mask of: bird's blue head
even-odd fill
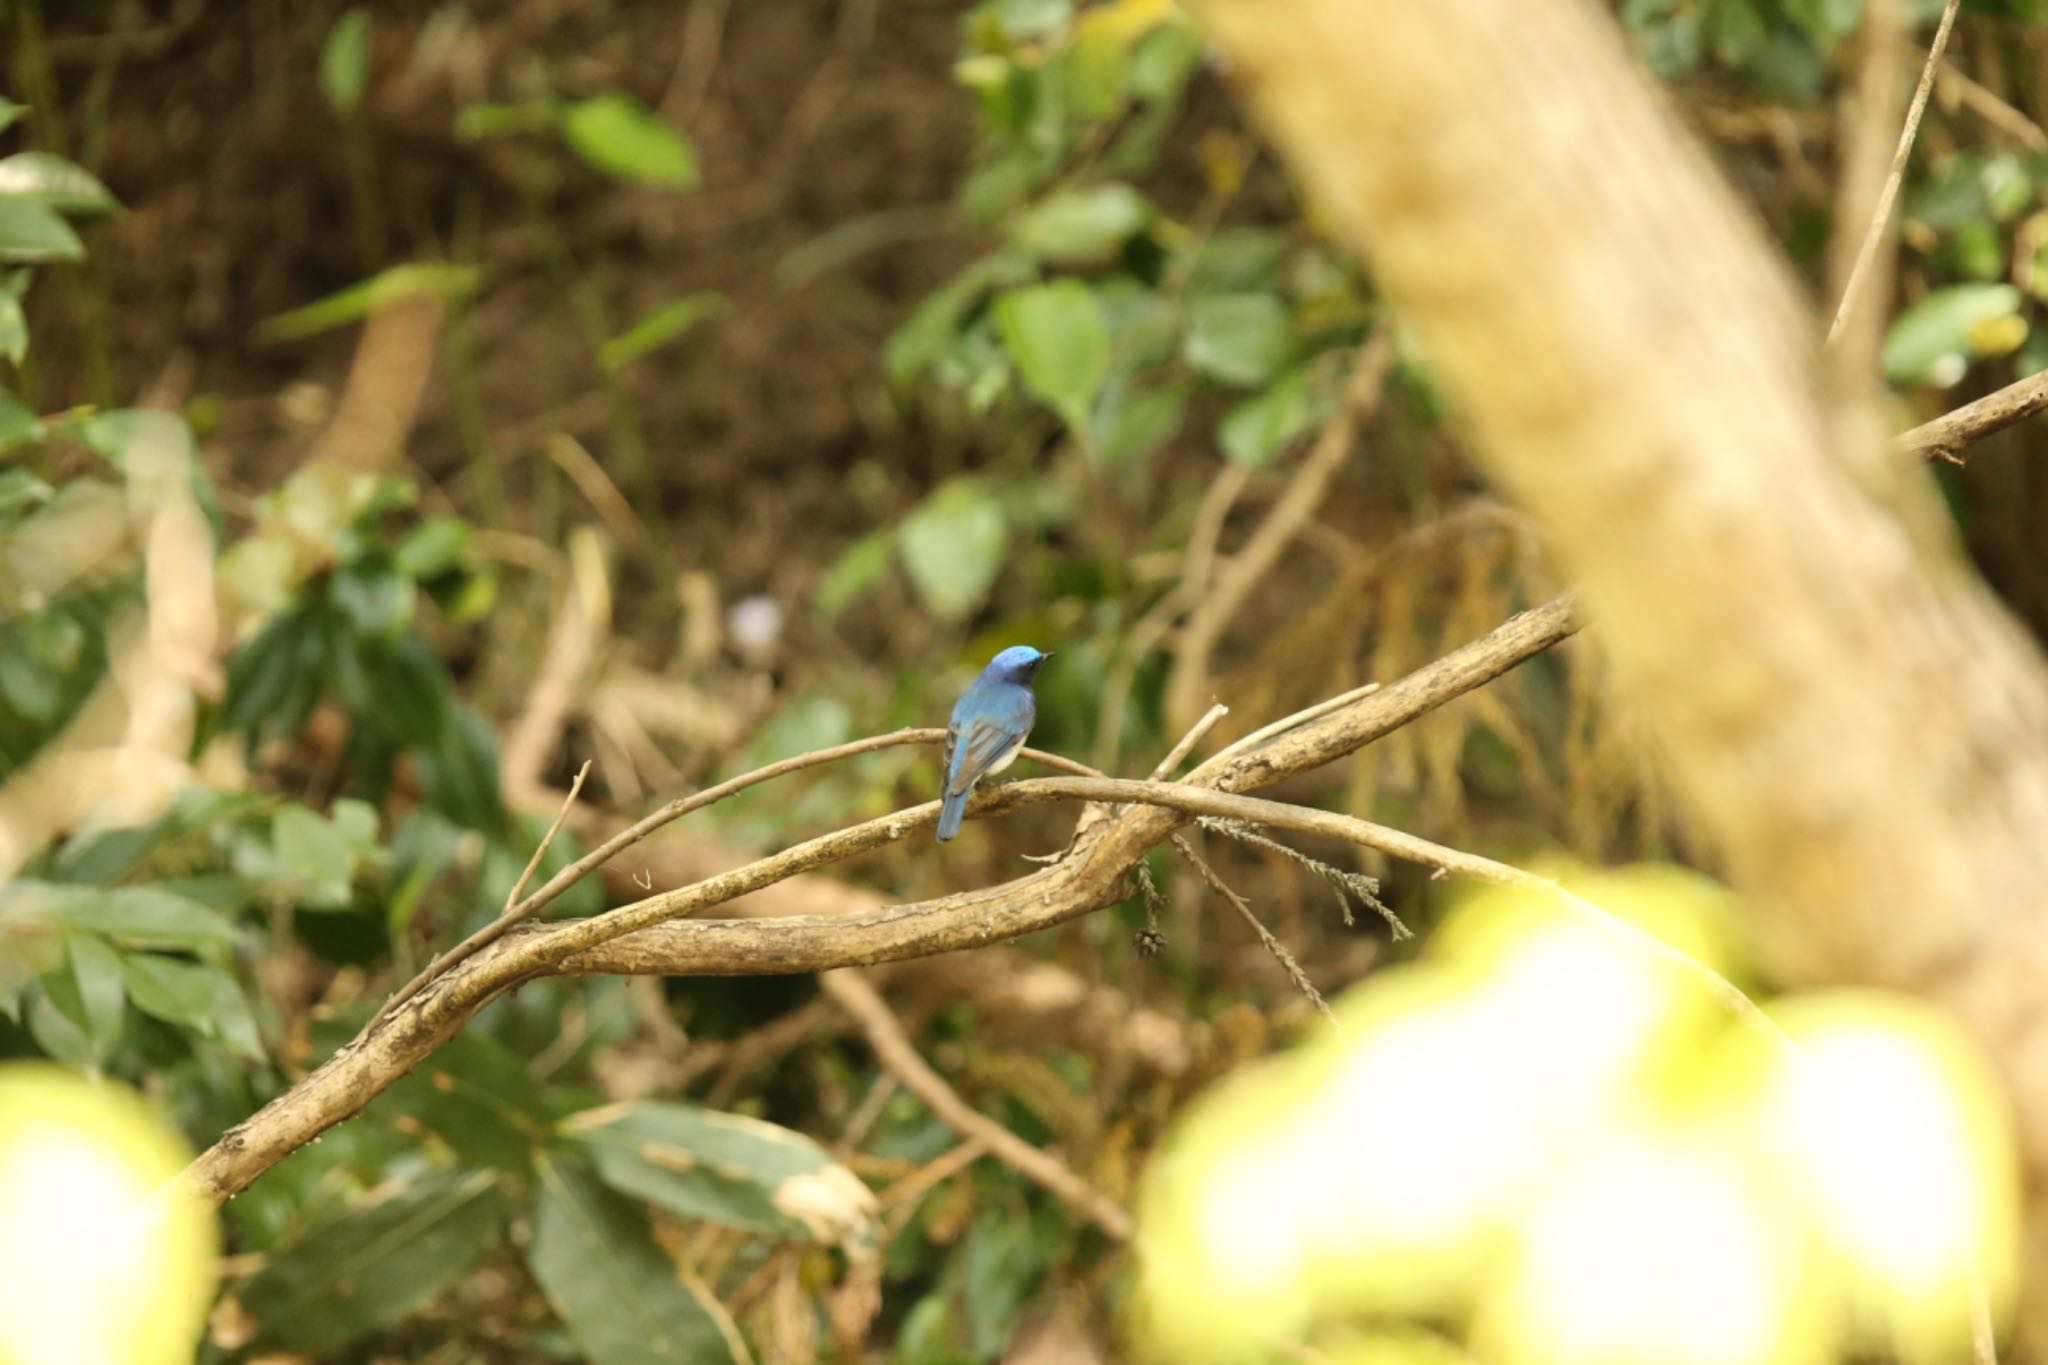
[[[1029,686],[1042,663],[1053,655],[1027,645],[1016,645],[1005,648],[995,655],[985,671],[987,677]]]

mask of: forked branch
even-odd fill
[[[982,946],[1060,924],[1126,898],[1130,872],[1148,850],[1203,814],[1351,837],[1367,833],[1397,857],[1436,847],[1360,821],[1241,795],[1331,763],[1493,678],[1576,632],[1574,604],[1560,597],[1405,677],[1335,709],[1317,708],[1256,742],[1227,749],[1176,783],[1130,782],[1095,777],[1024,780],[985,792],[970,809],[975,815],[1076,798],[1130,804],[1091,829],[1059,863],[1003,885],[851,916],[705,920],[685,918],[789,877],[920,834],[936,821],[936,801],[810,839],[719,876],[577,921],[507,925],[500,937],[448,963],[313,1072],[222,1137],[187,1170],[186,1179],[216,1201],[232,1196],[301,1145],[352,1115],[441,1044],[490,1000],[528,980],[558,974],[768,975],[822,971]],[[674,816],[771,775],[890,744],[927,742],[939,732],[907,731],[792,759],[664,808],[574,865],[577,876]],[[566,870],[521,904],[542,906],[568,884]]]

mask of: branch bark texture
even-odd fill
[[[820,836],[729,872],[583,920],[519,925],[448,966],[284,1094],[232,1129],[193,1163],[184,1178],[211,1199],[227,1199],[324,1130],[355,1114],[501,992],[543,975],[629,972],[680,975],[769,975],[873,964],[976,947],[1058,925],[1124,898],[1127,873],[1145,852],[1203,813],[1259,818],[1259,812],[1226,799],[1333,762],[1506,671],[1579,629],[1572,602],[1562,598],[1517,616],[1487,635],[1387,686],[1334,709],[1310,708],[1299,724],[1219,755],[1188,774],[1184,786],[1209,790],[1213,800],[1190,799],[1187,810],[1134,805],[1101,822],[1059,863],[1001,886],[852,915],[700,920],[684,918],[803,872],[921,833],[936,819],[936,801]],[[1035,802],[1091,797],[1126,800],[1157,784],[1061,779],[1012,783],[979,795],[970,810],[977,815]],[[1257,801],[1268,815],[1297,808]]]
[[[1828,420],[1815,317],[1765,237],[1633,62],[1610,12],[1587,0],[1207,0],[1198,6],[1249,100],[1338,235],[1361,253],[1422,341],[1431,369],[1466,417],[1489,472],[1546,527],[1596,619],[1620,689],[1649,724],[1692,829],[1720,853],[1779,969],[1796,980],[1876,982],[1929,994],[1967,1020],[2006,1069],[2037,1191],[2048,1181],[2048,666],[1962,562],[1930,553],[1856,475],[1873,453],[1829,446],[1850,424]]]

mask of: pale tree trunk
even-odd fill
[[[1814,315],[1758,227],[1632,63],[1611,15],[1584,0],[1209,0],[1198,9],[1257,113],[1311,195],[1419,335],[1488,472],[1547,528],[1562,565],[1580,586],[1620,690],[1654,735],[1687,823],[1745,895],[1777,971],[1794,982],[1873,982],[1925,994],[1966,1020],[2003,1068],[2019,1118],[2034,1204],[2028,1269],[2034,1343],[2048,1339],[2048,668],[1974,575],[1895,510],[1922,494],[1877,441],[1842,437],[1870,423],[1830,418]]]

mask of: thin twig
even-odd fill
[[[1150,774],[1150,779],[1156,781],[1167,779],[1173,771],[1193,750],[1216,724],[1229,714],[1229,708],[1219,703],[1213,705],[1175,745]]]
[[[492,923],[441,954],[384,1003],[372,1023],[381,1022],[434,977],[442,974],[503,934],[511,925],[533,917],[580,879],[668,823],[760,783],[810,767],[885,748],[916,744],[942,744],[947,732],[936,728],[910,728],[792,757],[742,775],[666,805],[607,840],[553,876],[539,890]],[[1065,757],[1026,747],[1020,754],[1057,770],[1092,776],[1095,770]]]
[[[586,760],[579,768],[555,817],[513,886],[508,892],[501,914],[509,915],[555,839],[578,797],[592,766],[591,760]]]
[[[493,942],[531,913],[519,904],[519,898],[556,837],[578,797],[593,763],[587,759],[579,769],[553,821],[507,896],[505,904],[499,916],[451,949],[435,957],[402,988],[387,1000],[372,1020],[373,1025],[382,1021],[400,1004],[455,961]]]
[[[1253,749],[1273,737],[1329,714],[1378,691],[1382,685],[1377,682],[1369,682],[1357,688],[1315,704],[1304,710],[1270,723],[1235,741],[1219,753],[1218,758],[1233,757]]]
[[[1224,897],[1252,929],[1266,949],[1286,971],[1294,985],[1335,1028],[1342,1032],[1342,1027],[1325,999],[1288,948],[1266,928],[1246,901],[1227,885],[1184,835],[1174,834],[1171,842],[1214,890]]]
[[[1960,0],[1947,0],[1908,109],[1885,181],[1842,291],[1825,342],[1831,347],[1837,344],[1886,232],[1940,62],[1958,12]]]
[[[820,977],[821,988],[855,1020],[880,1061],[943,1122],[965,1137],[982,1143],[998,1159],[1055,1194],[1118,1241],[1129,1241],[1135,1228],[1128,1212],[1090,1185],[1050,1153],[1031,1144],[969,1105],[924,1059],[876,989],[856,972],[831,970]]]
[[[936,802],[809,840],[752,863],[589,919],[519,926],[478,955],[449,969],[380,1023],[367,1026],[328,1059],[214,1142],[185,1172],[181,1182],[216,1203],[231,1197],[319,1134],[359,1112],[395,1080],[437,1049],[490,1001],[522,981],[561,974],[760,975],[812,972],[981,947],[1059,925],[1125,899],[1132,868],[1186,819],[1168,809],[1133,809],[1103,827],[1080,855],[1000,886],[958,893],[919,904],[877,906],[857,914],[709,920],[681,919],[837,860],[907,838],[936,821]],[[1527,612],[1338,711],[1290,728],[1251,754],[1210,758],[1179,783],[1154,786],[1181,802],[1201,797],[1223,802],[1190,811],[1283,827],[1312,815],[1317,822],[1340,818],[1270,802],[1235,805],[1229,793],[1258,789],[1338,760],[1494,678],[1575,633],[1581,624],[1570,600],[1562,597]],[[1056,780],[1013,783],[988,794],[982,812],[1069,798]],[[777,771],[900,743],[937,742],[942,731],[903,731],[785,762]],[[1128,800],[1148,785],[1090,779],[1081,799]]]
[[[1210,653],[1253,589],[1277,563],[1302,526],[1313,517],[1337,471],[1351,452],[1359,429],[1377,406],[1394,349],[1388,336],[1379,333],[1361,345],[1337,413],[1319,435],[1283,493],[1241,549],[1229,561],[1215,585],[1196,605],[1182,633],[1166,692],[1166,713],[1176,720],[1193,711],[1194,699],[1206,681]]]
[[[1203,828],[1276,852],[1308,869],[1324,880],[1336,891],[1344,923],[1348,926],[1355,924],[1348,897],[1356,897],[1383,918],[1396,941],[1412,938],[1412,932],[1380,898],[1378,880],[1363,873],[1345,871],[1271,838],[1240,822],[1210,818],[1197,821]]]
[[[1958,459],[1958,453],[1965,447],[1990,434],[2048,410],[2048,371],[2042,371],[2005,387],[1895,437],[1895,446],[1905,453],[1924,458]]]

